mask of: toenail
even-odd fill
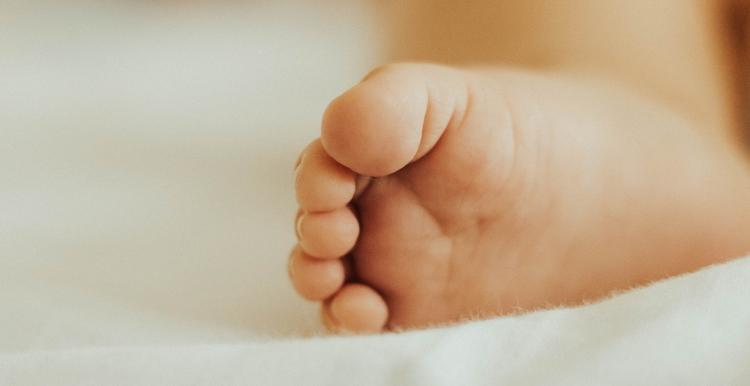
[[[306,150],[301,153],[300,154],[297,159],[294,166],[294,172],[295,174],[298,170],[300,166],[307,151]]]
[[[288,274],[290,278],[293,278],[294,276],[294,266],[293,262],[294,258],[294,255],[293,255],[288,259],[287,270]]]
[[[326,327],[333,332],[339,331],[339,327],[340,323],[333,314],[330,307],[333,297],[331,297],[322,302],[320,309],[322,319]]]
[[[302,237],[302,222],[306,215],[306,213],[302,213],[297,220],[296,227],[297,237],[301,239]]]

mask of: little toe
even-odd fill
[[[356,191],[355,183],[357,175],[349,169],[335,161],[324,149],[319,139],[311,143],[304,152],[296,169],[296,196],[299,206],[304,210],[310,212],[323,212],[345,207],[352,199]]]
[[[297,231],[300,245],[307,254],[319,258],[338,258],[348,253],[355,245],[359,232],[359,224],[352,210],[348,206],[328,212],[303,213],[297,221]]]
[[[297,246],[290,256],[289,265],[289,273],[293,284],[297,292],[306,299],[316,301],[322,300],[327,298],[334,294],[343,285],[345,278],[345,268],[342,260],[336,259],[330,259],[326,260],[318,259],[308,256]]]
[[[388,319],[388,308],[383,298],[372,288],[362,284],[353,283],[344,285],[324,307],[323,314],[324,323],[332,330],[359,333],[373,333],[382,331],[385,327]]]

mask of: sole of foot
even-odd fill
[[[691,270],[748,252],[750,244],[742,231],[749,216],[750,185],[742,158],[683,115],[624,88],[580,77],[499,69],[463,70],[428,64],[404,64],[381,67],[331,103],[324,115],[321,137],[304,149],[296,168],[296,194],[300,209],[295,223],[299,242],[290,256],[290,275],[295,288],[306,299],[322,302],[324,323],[334,331],[367,332],[429,326],[593,300],[611,293]]]

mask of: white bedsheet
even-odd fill
[[[78,349],[22,353],[0,356],[0,380],[1,384],[112,385],[410,385],[743,385],[750,383],[750,311],[747,300],[750,296],[750,257],[633,291],[601,303],[575,309],[562,309],[475,323],[449,328],[409,333],[363,337],[313,338],[303,340],[238,342],[234,344]]]
[[[0,1],[0,385],[4,385],[383,384],[748,384],[750,356],[750,262],[747,258],[659,284],[590,307],[545,312],[425,332],[358,338],[309,338],[320,332],[316,307],[297,298],[286,281],[285,260],[293,241],[290,223],[295,211],[291,188],[291,168],[297,151],[315,136],[324,104],[378,62],[377,28],[364,6],[341,2],[318,8],[307,2],[202,5],[197,2],[106,2]]]

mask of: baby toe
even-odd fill
[[[322,300],[327,298],[334,294],[343,284],[345,279],[345,270],[343,262],[337,259],[325,260],[318,259],[308,256],[298,247],[291,254],[289,262],[289,273],[293,284],[297,292],[303,297],[309,300]]]
[[[348,253],[355,245],[359,232],[359,223],[351,208],[345,207],[327,212],[303,213],[297,221],[297,231],[302,249],[309,255],[319,258],[338,258]]]
[[[335,161],[322,147],[320,140],[316,140],[304,151],[296,170],[295,182],[296,188],[296,197],[300,207],[304,210],[310,212],[321,212],[334,210],[346,206],[352,199],[355,193],[355,183],[357,175],[349,169]]]
[[[386,325],[388,317],[388,308],[383,298],[372,288],[362,284],[353,283],[343,286],[324,308],[324,322],[328,325],[333,326],[332,330],[359,333],[373,333],[382,331]]]

